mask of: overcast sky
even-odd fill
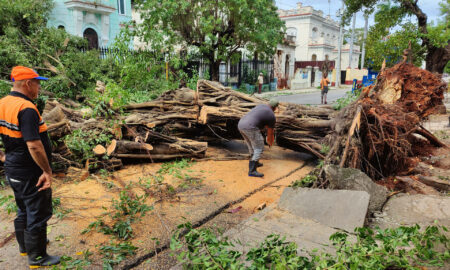
[[[324,15],[328,15],[330,11],[331,17],[336,20],[336,14],[338,10],[342,5],[342,0],[300,0],[276,0],[277,8],[284,9],[292,9],[296,8],[296,3],[301,2],[305,6],[311,6],[315,9],[324,11]],[[438,18],[440,18],[439,2],[445,1],[447,0],[419,0],[419,6],[428,17],[428,22],[434,21]],[[364,20],[363,16],[360,11],[357,15],[356,23],[356,27],[364,27]],[[369,21],[369,28],[373,23],[373,14]]]

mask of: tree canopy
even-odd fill
[[[441,3],[441,12],[446,15],[445,21],[439,21],[434,25],[429,22],[427,16],[418,5],[418,0],[344,0],[346,7],[345,19],[349,20],[352,14],[361,10],[366,9],[370,12],[375,11],[375,24],[370,28],[367,45],[368,57],[372,59],[376,67],[381,64],[380,58],[386,57],[392,60],[392,64],[397,59],[408,46],[408,41],[412,41],[413,53],[417,65],[424,58],[426,62],[426,69],[433,72],[442,73],[450,58],[450,35],[448,15],[450,3],[449,0]],[[417,22],[412,24],[410,18],[415,18]]]
[[[170,52],[176,48],[180,48],[197,52],[209,61],[212,79],[218,80],[220,62],[224,61],[237,60],[240,56],[240,49],[245,48],[249,54],[257,53],[260,58],[271,57],[275,52],[277,44],[281,42],[284,35],[284,23],[279,18],[273,0],[180,0],[176,1],[166,0],[137,0],[136,4],[143,23],[134,24],[134,34],[149,45],[152,49]]]

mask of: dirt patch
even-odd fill
[[[111,208],[113,198],[118,202],[120,192],[129,187],[126,192],[132,197],[142,196],[150,189],[154,191],[155,177],[161,169],[167,170],[159,186],[169,187],[161,192],[152,193],[144,202],[148,205],[153,205],[154,209],[150,211],[142,218],[131,224],[133,232],[132,244],[138,247],[137,256],[144,255],[157,246],[167,242],[177,225],[189,221],[194,223],[223,206],[280,177],[280,181],[255,194],[235,207],[242,206],[235,214],[223,213],[226,221],[221,223],[226,227],[236,223],[252,214],[260,203],[270,204],[277,200],[285,186],[309,172],[309,168],[304,168],[286,178],[282,178],[305,163],[293,151],[285,151],[279,148],[274,148],[266,151],[265,158],[271,154],[279,159],[263,159],[264,166],[258,169],[266,175],[261,179],[247,176],[248,162],[244,160],[194,162],[179,170],[160,163],[130,165],[111,175],[92,175],[85,180],[59,178],[55,180],[53,190],[54,198],[60,198],[61,207],[72,211],[60,220],[55,214],[49,222],[49,253],[80,258],[80,252],[88,250],[93,253],[92,258],[94,262],[88,269],[101,269],[102,265],[99,248],[108,244],[112,237],[93,230],[85,235],[80,232],[100,218],[111,225],[108,214],[115,210]],[[19,256],[16,241],[13,239],[0,249],[0,269],[26,268],[26,259]],[[13,231],[13,222],[14,214],[7,215],[2,209],[0,225],[2,239]],[[11,193],[8,189],[1,194]],[[283,152],[288,156],[287,160],[282,154]]]

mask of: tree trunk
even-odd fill
[[[446,65],[450,59],[450,41],[446,46],[442,48],[438,48],[434,46],[429,47],[427,55],[425,61],[426,59],[426,70],[430,71],[430,72],[442,74]]]
[[[422,47],[427,48],[426,65],[426,70],[431,72],[438,73],[442,74],[445,67],[447,63],[450,59],[450,41],[445,47],[441,48],[434,46],[431,42],[428,37],[427,22],[427,15],[417,6],[417,1],[403,0],[402,2],[402,6],[415,15],[417,19],[419,32],[421,33]]]
[[[219,81],[219,71],[221,60],[219,60],[215,59],[215,53],[213,52],[211,53],[210,53],[208,58],[209,62],[210,72],[211,80],[214,81]]]

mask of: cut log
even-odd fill
[[[60,154],[63,157],[67,159],[71,159],[73,158],[73,154],[72,153],[65,143],[60,141],[57,145],[53,147],[53,152],[56,153]]]
[[[60,122],[48,125],[48,130],[47,130],[49,135],[52,140],[56,140],[65,136],[66,135],[71,133],[71,129],[69,124],[67,120],[66,119],[61,121]]]
[[[148,152],[150,153],[141,153],[147,155],[149,159],[153,159],[153,155],[160,155],[165,159],[171,156],[174,158],[179,157],[192,157],[199,158],[204,157],[207,149],[207,142],[202,142],[165,135],[141,126],[131,128],[127,128],[124,134],[124,138],[131,140],[139,136],[145,139],[145,143],[153,145],[153,149]],[[120,157],[129,158],[142,158],[142,155],[134,156],[126,156],[120,155]]]
[[[106,154],[108,155],[106,156],[111,156],[111,154],[115,151],[117,142],[117,140],[113,139],[110,144],[107,148]]]
[[[52,153],[52,164],[53,170],[55,173],[58,172],[66,172],[69,167],[73,167],[82,168],[82,165],[78,163],[68,159],[62,156],[61,154],[57,153]]]
[[[120,140],[112,140],[111,144],[108,147],[107,154],[109,155],[122,154],[135,154],[148,153],[153,149],[152,145],[143,142],[139,142]]]
[[[47,112],[44,111],[43,115],[42,116],[43,120],[49,125],[49,124],[56,123],[63,121],[67,119],[65,114],[64,113],[61,108],[61,106],[55,106],[54,108]]]
[[[105,147],[101,145],[97,145],[93,150],[93,151],[96,157],[97,156],[102,156],[106,153],[106,149]]]
[[[97,171],[101,169],[104,169],[108,171],[114,171],[122,168],[123,164],[121,160],[116,158],[112,158],[110,159],[104,160],[90,159],[85,163],[89,165],[88,166],[89,172],[92,172]]]
[[[59,102],[55,101],[47,101],[46,104],[44,111],[45,114],[45,112],[49,112],[52,110],[56,107],[60,107],[60,108],[64,114],[69,120],[77,122],[82,122],[84,121],[83,116],[81,113],[75,110],[67,108],[61,105]]]
[[[81,122],[76,122],[70,121],[70,125],[73,131],[79,129],[85,131],[89,130],[90,131],[97,131],[101,133],[103,133],[109,129],[105,122],[103,121],[99,121],[96,119],[91,119]]]
[[[237,121],[247,113],[251,110],[237,107],[219,107],[203,106],[200,112],[200,115],[198,119],[199,123],[204,124],[223,122],[227,120],[233,120]]]

